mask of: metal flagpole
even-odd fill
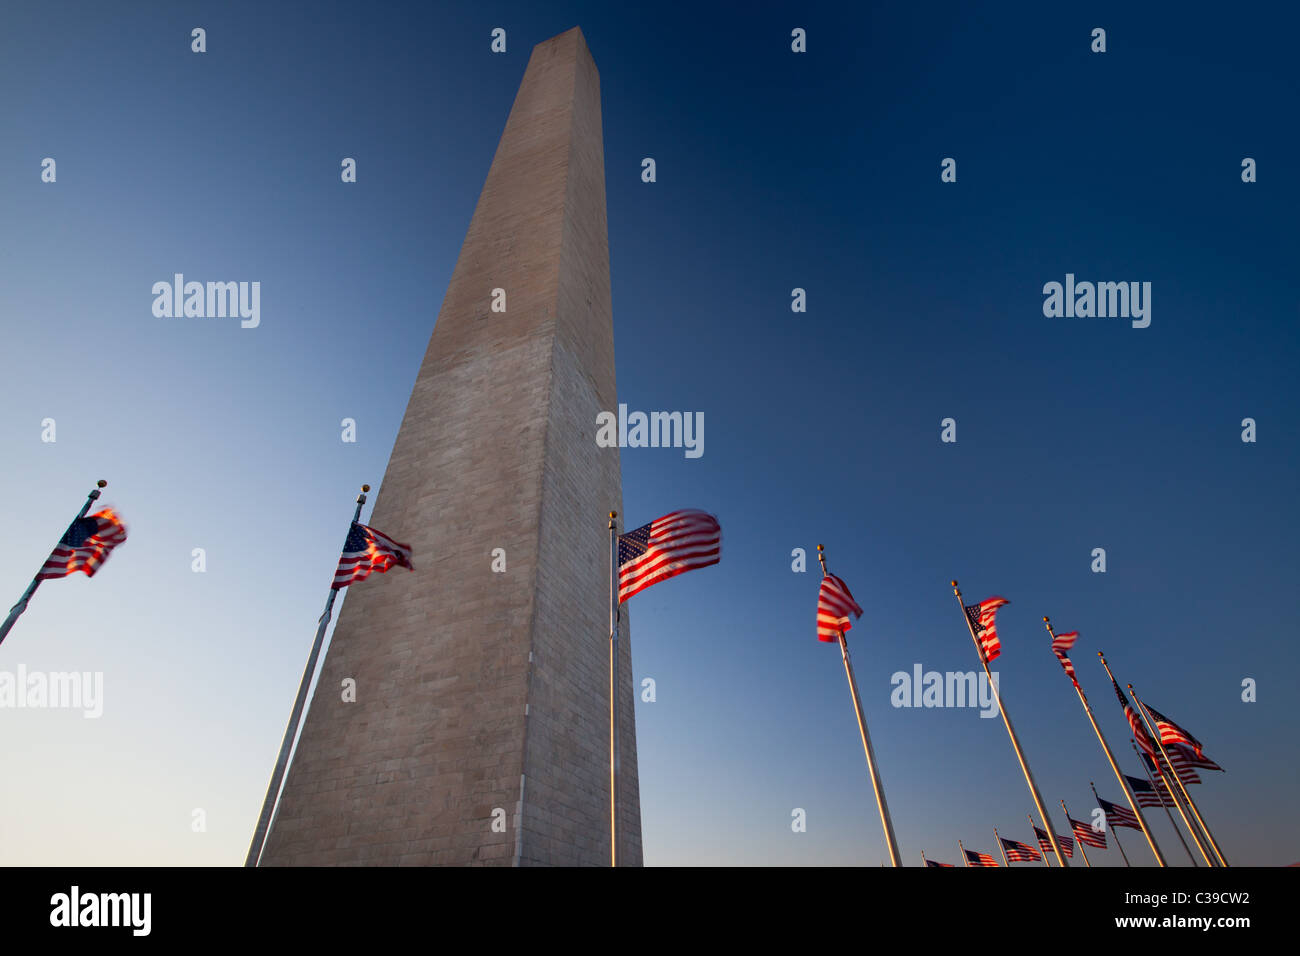
[[[968,615],[956,580],[952,580],[951,584],[959,604],[962,616],[965,621],[988,679],[990,690],[997,705],[1030,791],[1036,808],[1045,822],[1050,843],[1061,867],[1068,867],[1064,856],[1057,843],[1056,836],[1029,767],[1021,749],[1008,714],[1000,698],[1000,693],[993,680],[987,659],[975,633],[974,627]]]
[[[1200,814],[1188,790],[1173,765],[1163,744],[1158,726],[1138,697],[1132,685],[1128,683],[1128,687],[1140,709],[1148,721],[1152,737],[1164,759],[1164,765],[1168,767],[1171,774],[1175,779],[1181,792],[1206,838],[1218,859],[1221,866],[1225,867],[1229,866],[1216,841]]]
[[[618,864],[617,836],[619,748],[617,694],[617,652],[619,613],[618,593],[616,511],[610,511],[608,527],[610,538],[610,625],[609,664],[610,748],[610,776],[611,798],[610,808],[611,866],[615,868]]]
[[[921,855],[923,862],[923,868],[928,866],[925,855],[922,849]]]
[[[1010,868],[1009,859],[1008,859],[1000,837],[998,834],[996,827],[994,827],[993,831],[995,835],[995,842],[1000,850],[1004,860],[1004,866],[1009,869]]]
[[[20,616],[24,613],[31,598],[41,583],[39,571],[0,626],[0,643],[2,643]],[[96,488],[89,493],[86,501],[82,506],[74,521],[79,520],[85,516],[91,504],[100,497],[100,490],[108,483],[104,480],[98,480]]]
[[[965,867],[969,868],[970,864],[965,852],[961,841],[959,838],[959,851],[962,859],[963,859]]]
[[[1077,832],[1070,823],[1070,817],[1063,799],[1060,801],[1068,823],[1072,832],[1071,834],[1080,850],[1082,858],[1087,868],[1091,867],[1090,861],[1088,860],[1084,843]]]
[[[1051,865],[1046,851],[1042,850],[1041,842],[1036,839],[1036,842],[1039,842],[1039,849],[1041,853],[1042,859],[1046,867],[1050,868]],[[1036,825],[1034,822],[1031,814],[1027,814],[1032,829],[1037,829]]]
[[[1081,686],[1076,679],[1073,683],[1078,697],[1129,805],[1138,821],[1142,832],[1146,838],[1159,866],[1163,867],[1167,865],[1163,855],[1141,812],[1141,809],[1134,797],[1101,731]],[[1048,617],[1044,616],[1045,627],[1054,642],[1056,637],[1054,630]],[[1104,664],[1104,657],[1098,652]]]
[[[883,787],[877,768],[873,748],[866,723],[844,633],[841,629],[837,633],[866,757],[880,815],[892,866],[897,867],[902,866],[896,838]],[[818,557],[825,577],[827,573],[823,546],[818,544]]]
[[[1160,801],[1168,819],[1175,832],[1188,855],[1193,867],[1198,867],[1199,865],[1178,828],[1160,791],[1160,786],[1152,776],[1144,761],[1141,758],[1141,754],[1134,740],[1130,742],[1134,752],[1143,768],[1146,777],[1149,783],[1151,783],[1153,792]],[[1198,849],[1204,854],[1203,850],[1198,842]],[[1206,861],[1207,865],[1211,865],[1207,856]],[[1186,819],[1184,816],[1184,821],[1186,824]]]
[[[287,766],[292,744],[297,732],[311,682],[338,590],[331,587],[324,611],[318,621],[318,627],[276,762],[257,825],[246,859],[245,867],[257,867]],[[370,486],[363,483],[362,493],[358,496],[354,515],[349,527],[349,535],[354,524],[358,521]]]
[[[1118,828],[1113,826],[1106,827],[1115,841],[1116,846],[1125,862],[1126,867],[1132,867],[1124,851],[1118,837]],[[1100,809],[1100,798],[1095,789],[1094,783],[1090,780],[1090,788],[1094,794],[1094,798],[1098,801],[1098,809]]]

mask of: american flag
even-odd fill
[[[991,855],[974,851],[964,850],[969,866],[976,867],[997,867],[999,865]]]
[[[1191,735],[1174,722],[1147,704],[1146,709],[1155,720],[1162,744],[1176,743],[1186,745],[1192,749],[1196,757],[1202,757],[1202,744]]]
[[[1154,786],[1148,781],[1125,775],[1126,780],[1140,807],[1149,808],[1174,805],[1172,799],[1163,783],[1157,781]]]
[[[1112,803],[1098,797],[1099,805],[1105,815],[1106,823],[1110,826],[1116,828],[1123,827],[1140,830],[1141,826],[1134,812],[1128,807]]]
[[[1052,651],[1057,657],[1065,671],[1075,685],[1078,686],[1077,678],[1073,664],[1067,655],[1079,636],[1079,631],[1056,634],[1052,642]]]
[[[93,576],[114,548],[126,540],[126,529],[116,514],[109,508],[95,514],[74,520],[48,558],[37,576],[39,580],[59,578],[80,571]]]
[[[927,858],[925,862],[927,867],[946,868],[953,868],[955,864],[949,864],[931,860]]]
[[[985,660],[990,663],[1000,655],[1000,642],[997,635],[995,618],[997,610],[1010,602],[1000,597],[993,596],[975,605],[965,606],[965,610],[973,626]]]
[[[1154,756],[1156,749],[1144,727],[1141,718],[1130,704],[1117,682],[1112,677],[1112,682],[1118,699],[1121,704],[1135,740],[1140,749],[1149,755]]]
[[[1027,862],[1042,861],[1039,853],[1030,846],[1019,841],[999,837],[1003,846],[1008,862]]]
[[[1197,784],[1201,782],[1199,775],[1193,767],[1189,766],[1181,756],[1176,756],[1171,752],[1169,756],[1174,771],[1184,785]],[[1146,754],[1141,754],[1143,759],[1153,777],[1158,776],[1156,762]]]
[[[850,613],[856,617],[862,616],[863,610],[857,603],[843,580],[832,574],[827,573],[822,580],[819,593],[817,612],[817,630],[819,640],[826,642],[838,642],[840,632],[846,632],[851,629]]]
[[[1217,771],[1224,772],[1222,767],[1212,760],[1201,755],[1197,755],[1193,749],[1182,744],[1175,743],[1165,746],[1177,766],[1181,757],[1186,766],[1195,767]]]
[[[413,570],[411,562],[411,546],[396,542],[381,532],[353,521],[336,572],[332,588],[337,590],[363,579],[375,572],[386,572],[390,567],[398,566]]]
[[[1051,842],[1046,831],[1035,826],[1033,828],[1039,844],[1044,853],[1052,852]],[[1057,834],[1057,840],[1060,845],[1062,853],[1067,857],[1072,857],[1073,853],[1073,839]]]
[[[1089,824],[1066,817],[1074,835],[1082,844],[1102,849],[1107,849],[1106,839],[1104,832],[1096,832]]]
[[[647,587],[685,572],[720,563],[721,526],[713,516],[698,510],[683,510],[673,512],[637,529],[618,535],[619,603],[624,602]]]

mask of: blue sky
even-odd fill
[[[815,639],[816,543],[868,611],[849,640],[904,860],[956,859],[956,841],[991,853],[993,830],[1026,841],[1031,802],[1001,724],[970,709],[891,708],[891,673],[979,668],[948,581],[956,576],[970,601],[1002,594],[1000,685],[1050,810],[1092,808],[1089,779],[1112,801],[1121,795],[1042,630],[1041,615],[1082,634],[1074,657],[1101,724],[1130,774],[1139,772],[1095,651],[1157,707],[1187,726],[1226,769],[1194,793],[1231,863],[1297,862],[1293,612],[1297,561],[1297,197],[1292,12],[1190,5],[1142,13],[1123,6],[759,5],[742,16],[690,5],[502,4],[373,9],[325,3],[310,10],[144,3],[112,11],[93,4],[9,5],[0,36],[0,306],[5,373],[0,379],[0,494],[6,525],[0,583],[16,599],[98,477],[132,534],[99,575],[46,583],[0,652],[0,669],[103,671],[104,716],[49,710],[0,710],[0,844],[6,864],[241,864],[359,483],[378,483],[483,180],[533,44],[580,24],[601,72],[619,398],[632,408],[703,411],[707,425],[703,458],[655,448],[623,452],[625,514],[632,527],[679,506],[713,510],[724,526],[724,562],[634,597],[634,674],[656,679],[657,702],[636,705],[647,864],[879,864],[884,847],[838,652]],[[193,279],[261,281],[261,324],[153,317],[151,286],[180,272]],[[1070,273],[1082,280],[1152,282],[1152,322],[1043,316],[1043,284]],[[1172,862],[1187,862],[1162,814],[1155,832]],[[338,182],[343,156],[358,159],[358,183]],[[208,53],[190,53],[192,27],[207,28]],[[792,28],[808,30],[808,53],[790,52]],[[358,421],[358,442],[339,441],[341,418]],[[940,183],[942,158],[957,159],[957,183]],[[1241,182],[1242,157],[1257,159],[1258,183]],[[495,26],[507,29],[507,53],[488,51]],[[809,552],[809,572],[791,572],[792,548]],[[1107,29],[1107,53],[1088,52],[1096,26]],[[644,156],[657,159],[658,182],[640,182]],[[57,183],[39,181],[43,157],[57,160]],[[807,290],[808,312],[791,312],[792,288]],[[945,417],[957,420],[957,443],[939,442]],[[807,810],[807,833],[791,832],[792,809]],[[207,572],[190,571],[194,547],[207,549]],[[1089,570],[1095,547],[1107,550],[1107,573]],[[1240,441],[1244,417],[1257,420],[1258,441]],[[1258,681],[1257,702],[1241,701],[1243,679]],[[40,441],[44,418],[57,421],[57,442]],[[1124,831],[1134,863],[1147,852]]]

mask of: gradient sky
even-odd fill
[[[636,704],[646,864],[880,864],[885,851],[838,650],[815,640],[816,543],[868,611],[849,641],[905,864],[957,859],[956,841],[993,853],[993,832],[1028,841],[1030,798],[1001,724],[970,709],[893,709],[893,672],[979,668],[948,579],[971,600],[1002,594],[1000,685],[1050,811],[1087,814],[1090,778],[1108,800],[1122,797],[1042,629],[1041,616],[1082,633],[1074,657],[1101,724],[1129,773],[1140,773],[1095,651],[1104,650],[1120,678],[1191,730],[1224,767],[1193,792],[1232,864],[1287,864],[1299,860],[1295,635],[1300,316],[1294,11],[1188,5],[1149,14],[1123,5],[758,5],[740,16],[693,5],[530,4],[288,7],[243,3],[8,4],[0,18],[0,450],[0,603],[16,600],[98,477],[132,535],[96,576],[46,582],[0,652],[0,669],[103,671],[105,714],[0,709],[0,863],[241,865],[360,482],[378,485],[463,237],[533,44],[580,24],[601,72],[619,399],[633,408],[704,411],[705,456],[660,449],[624,450],[624,506],[631,527],[681,506],[713,510],[724,526],[724,562],[637,595],[631,633],[635,678],[654,677],[658,701]],[[261,324],[153,317],[151,285],[179,271],[192,279],[261,281]],[[1044,317],[1042,285],[1078,279],[1152,282],[1152,322]],[[1160,813],[1154,831],[1172,863],[1188,861]],[[1132,861],[1150,862],[1138,833],[1122,833]],[[358,183],[339,183],[342,157],[358,159]],[[791,28],[807,29],[809,53],[790,53]],[[1107,28],[1108,53],[1088,52],[1094,26]],[[208,53],[190,53],[192,27],[207,28]],[[958,443],[940,443],[940,419],[957,419]],[[958,183],[939,182],[942,158],[957,159]],[[358,443],[340,442],[341,418],[357,419]],[[508,30],[508,53],[488,51],[495,26]],[[807,289],[808,313],[791,313],[791,288]],[[657,159],[658,183],[640,182],[644,156]],[[1258,160],[1258,183],[1241,183],[1244,156]],[[1092,548],[1106,548],[1108,572],[1090,572]],[[39,180],[45,156],[57,159],[58,183]],[[808,573],[790,571],[795,547],[809,552]],[[1258,442],[1240,441],[1242,418],[1258,422]],[[791,832],[791,809],[807,810],[807,833]],[[207,573],[190,571],[194,547],[207,549]],[[1258,702],[1241,702],[1242,679],[1258,681]],[[57,420],[57,443],[41,442],[43,418]]]

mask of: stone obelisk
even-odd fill
[[[413,547],[415,572],[395,569],[349,587],[269,833],[260,865],[607,865],[610,859],[608,674],[609,542],[607,512],[622,509],[618,449],[596,447],[596,414],[617,408],[598,71],[579,28],[535,46],[470,223],[368,523]],[[640,865],[642,854],[628,621],[625,607],[620,640],[620,864]],[[344,700],[344,681],[355,680],[355,702]]]

